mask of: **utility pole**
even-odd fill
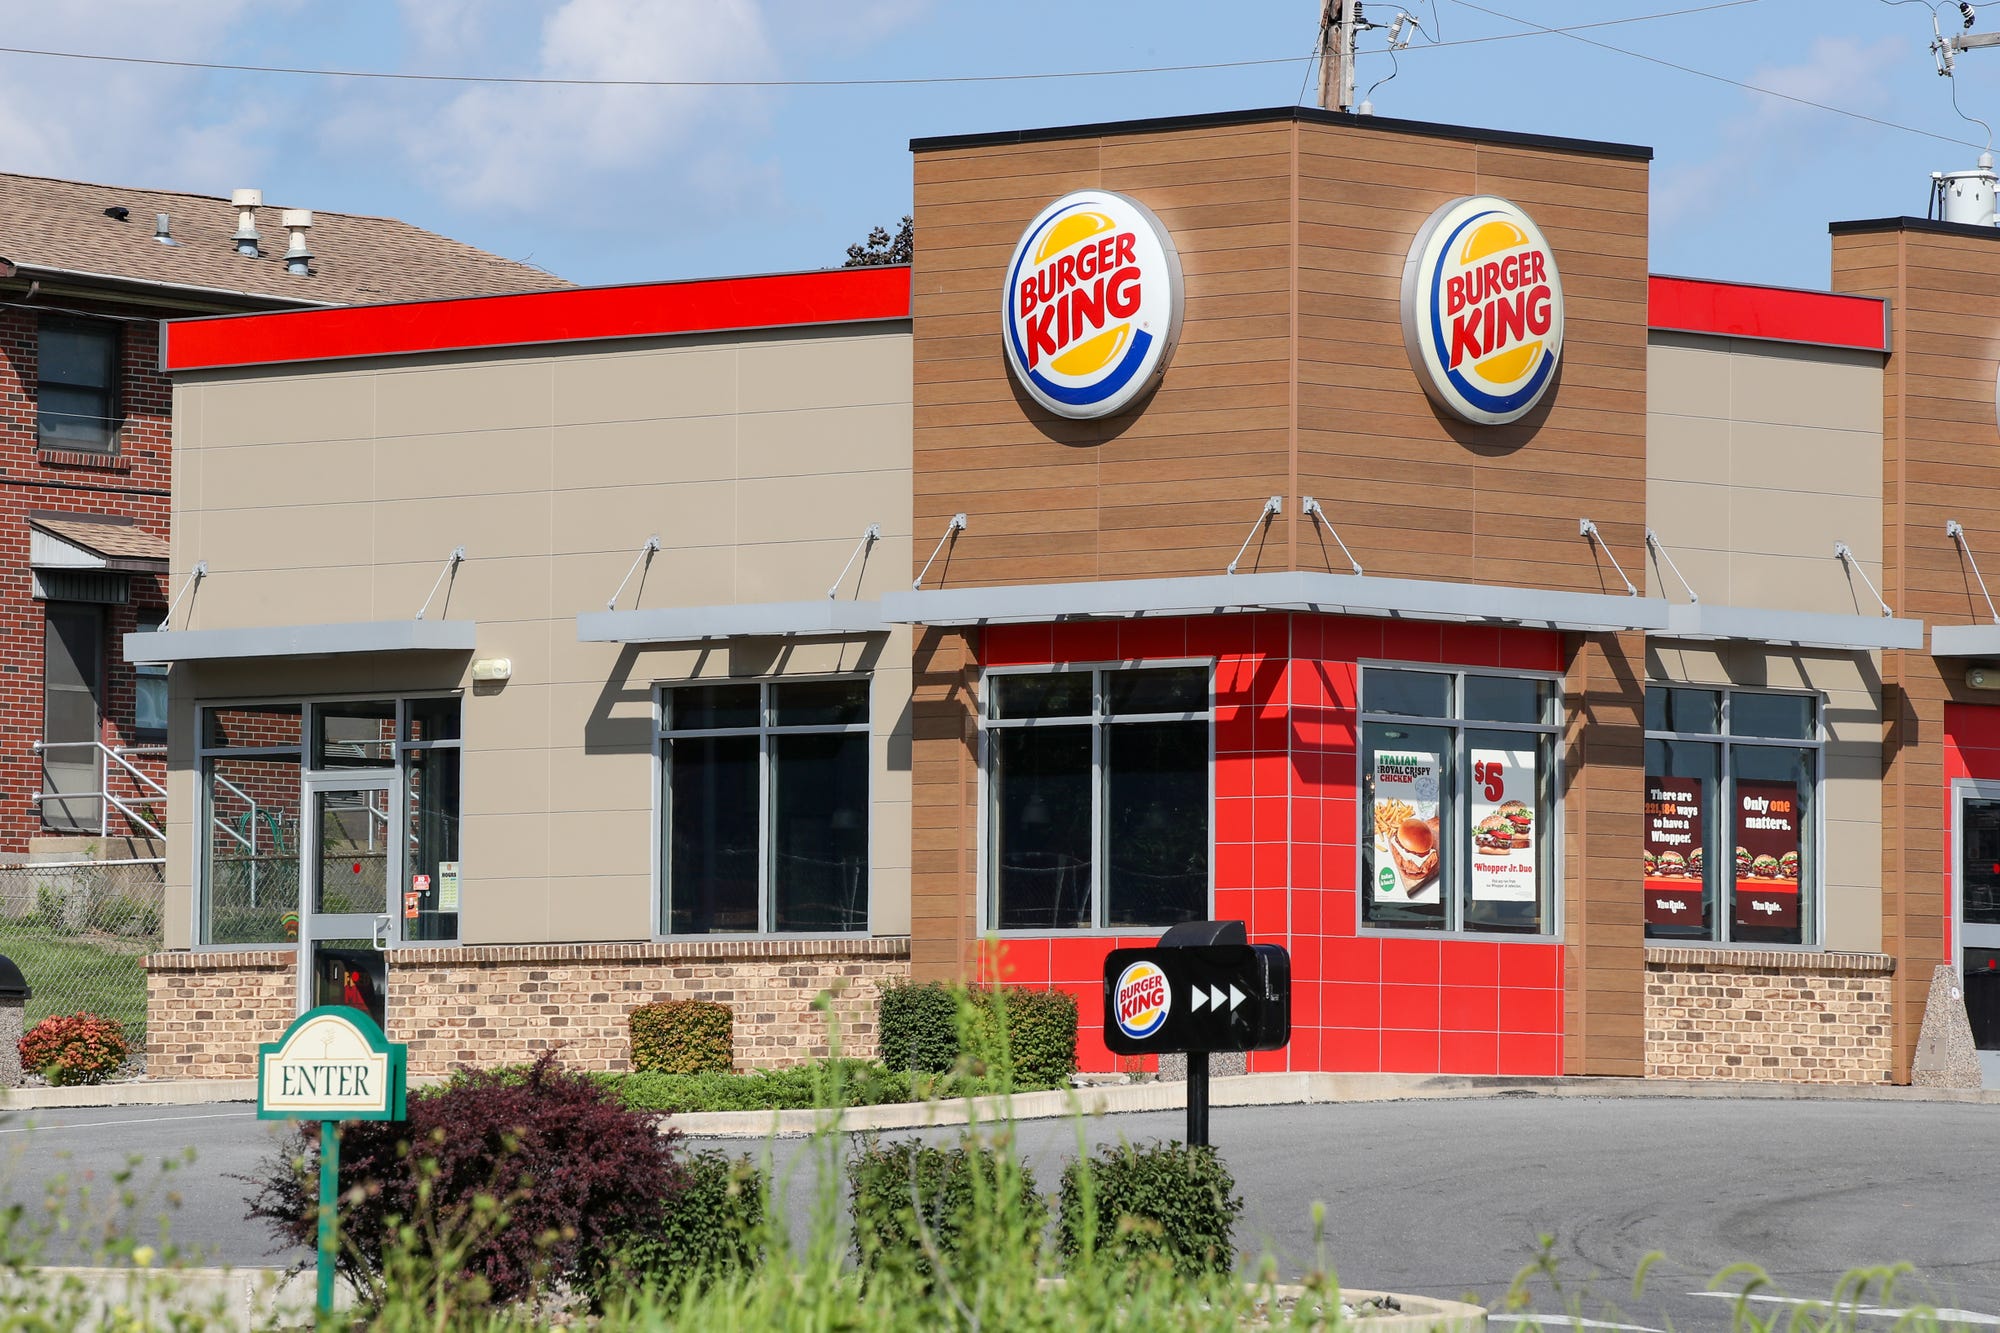
[[[1355,40],[1357,23],[1361,20],[1357,0],[1323,0],[1320,28],[1320,61],[1319,106],[1329,110],[1353,111],[1355,96]]]

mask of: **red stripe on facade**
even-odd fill
[[[508,346],[910,318],[910,269],[905,265],[650,284],[173,321],[167,324],[161,366],[168,372]]]
[[[1655,275],[1649,278],[1649,326],[1654,329],[1853,348],[1882,352],[1888,351],[1887,304],[1879,299],[1800,290]]]

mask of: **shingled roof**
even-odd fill
[[[262,254],[254,259],[237,253],[232,240],[238,218],[226,197],[101,185],[59,179],[0,173],[0,255],[24,270],[57,270],[127,282],[159,283],[287,302],[353,304],[558,289],[575,285],[549,273],[395,219],[317,210],[308,239],[313,258],[309,277],[290,274],[283,259],[289,236],[279,221],[285,204],[265,204],[256,214]],[[157,213],[168,213],[174,246],[153,239]],[[122,223],[105,213],[113,206],[130,210]]]

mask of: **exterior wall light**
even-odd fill
[[[471,677],[474,682],[504,682],[511,678],[511,659],[504,657],[475,659],[471,667]]]

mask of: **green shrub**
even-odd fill
[[[1078,1015],[1075,998],[1062,991],[1015,987],[968,990],[935,982],[885,987],[878,1008],[878,1030],[883,1063],[888,1069],[940,1074],[962,1068],[983,1076],[1000,1064],[1004,1052],[1012,1073],[1011,1086],[1018,1089],[1066,1087],[1075,1071]]]
[[[631,1060],[634,1069],[686,1075],[729,1072],[733,1067],[733,1018],[726,1004],[699,1000],[671,1000],[635,1007],[630,1016]]]
[[[615,1094],[628,1109],[669,1113],[717,1111],[806,1109],[829,1104],[837,1075],[842,1105],[872,1105],[913,1100],[912,1078],[863,1061],[844,1059],[778,1069],[743,1073],[671,1074],[648,1071],[605,1076]]]
[[[1071,1261],[1104,1258],[1120,1264],[1162,1262],[1183,1278],[1228,1272],[1234,1264],[1233,1228],[1244,1206],[1231,1173],[1213,1148],[1168,1144],[1108,1146],[1086,1162],[1072,1162],[1064,1172],[1060,1193],[1058,1239],[1060,1252]]]
[[[849,1161],[854,1256],[862,1270],[930,1280],[940,1262],[960,1275],[983,1259],[1034,1254],[1047,1219],[1047,1206],[1028,1167],[1017,1160],[1006,1142],[986,1143],[969,1136],[951,1149],[909,1139],[885,1145],[870,1137]]]
[[[949,1072],[959,1055],[958,1029],[961,993],[939,982],[891,984],[882,989],[878,1005],[878,1032],[882,1064],[892,1070],[926,1073]]]
[[[748,1156],[732,1159],[717,1150],[692,1153],[683,1160],[683,1188],[665,1201],[660,1217],[620,1252],[613,1286],[634,1284],[663,1292],[675,1292],[691,1282],[704,1288],[718,1278],[752,1269],[758,1253],[765,1216],[767,1181]]]
[[[1022,1088],[1066,1088],[1076,1069],[1078,1009],[1074,995],[1053,989],[1008,988],[997,994],[997,1003],[1004,1009],[1015,1085]],[[991,1003],[997,993],[985,992]]]
[[[129,1047],[119,1023],[87,1011],[50,1017],[39,1022],[19,1040],[18,1051],[22,1068],[40,1075],[53,1085],[62,1086],[99,1083],[118,1072],[129,1056]]]

